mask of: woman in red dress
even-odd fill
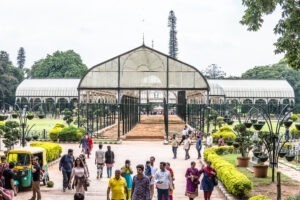
[[[90,155],[93,147],[93,141],[91,137],[89,135],[88,138],[88,152],[87,153],[88,159]]]

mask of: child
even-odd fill
[[[145,174],[150,180],[151,182],[152,177],[151,166],[151,162],[149,161],[147,161],[145,167]]]

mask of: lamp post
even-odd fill
[[[15,103],[16,107],[20,110],[19,111],[18,115],[20,124],[22,131],[22,136],[21,141],[22,147],[25,147],[25,138],[26,132],[27,122],[28,118],[29,120],[33,119],[34,116],[31,114],[27,112],[27,105],[24,105],[23,109],[22,109],[16,104]],[[32,125],[29,129],[28,127],[28,132],[29,132],[34,125]]]

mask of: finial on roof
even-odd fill
[[[152,48],[154,48],[154,41],[152,39]]]
[[[143,34],[143,46],[144,44],[144,32]]]

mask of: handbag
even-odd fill
[[[212,180],[214,184],[214,186],[217,186],[218,184],[218,179],[217,175],[214,175],[212,178]]]

